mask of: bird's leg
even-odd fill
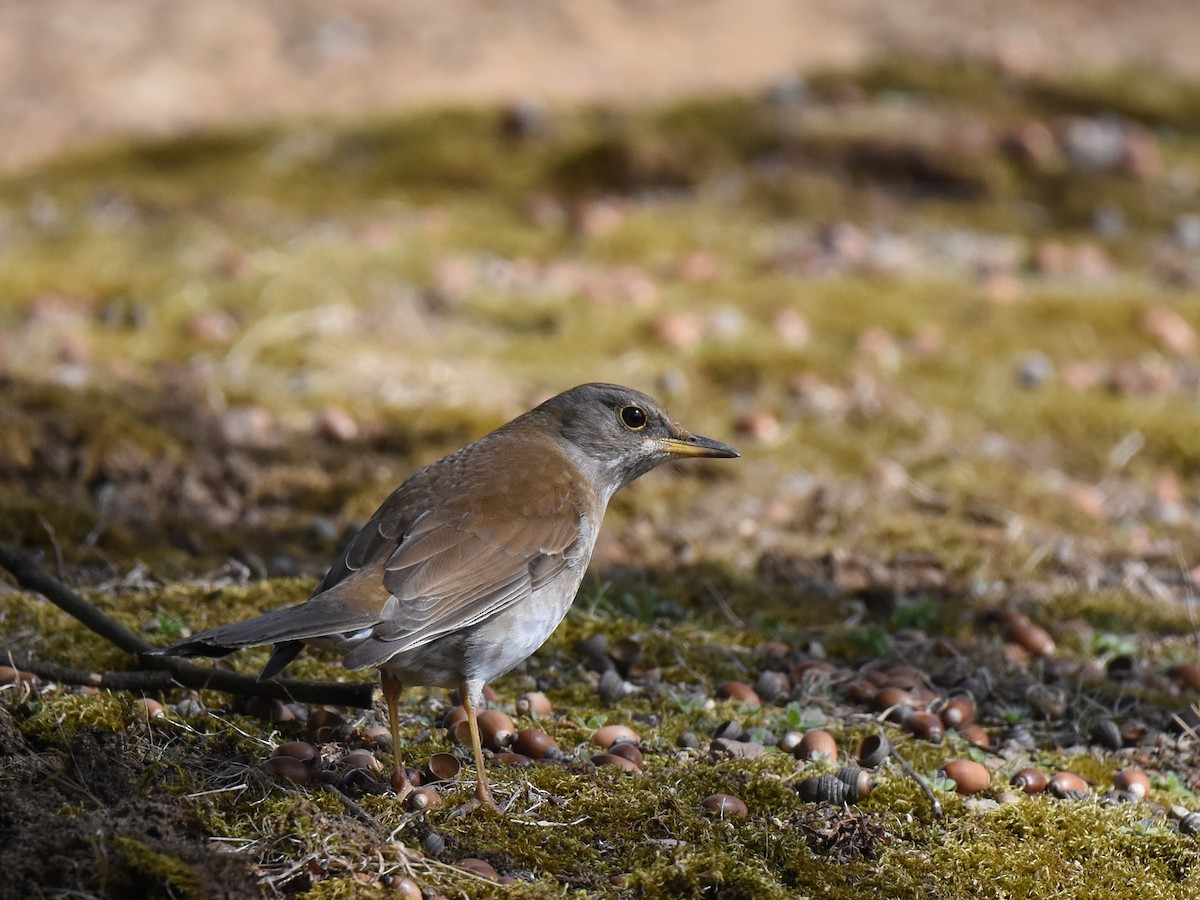
[[[380,674],[382,691],[387,704],[394,762],[395,766],[394,786],[397,791],[398,797],[402,802],[412,792],[413,787],[406,776],[400,753],[398,714],[398,701],[403,688],[402,683],[386,669],[381,669]]]
[[[474,799],[457,812],[465,814],[481,807],[486,807],[493,810],[497,808],[488,783],[484,762],[479,729],[475,711],[475,700],[481,695],[481,691],[473,691],[468,681],[463,680],[460,685],[460,696],[467,720],[477,772],[477,781]]]

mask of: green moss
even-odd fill
[[[200,875],[190,866],[178,858],[156,850],[132,838],[118,836],[106,840],[107,847],[120,855],[125,866],[131,869],[138,881],[148,880],[164,887],[174,896],[193,897],[207,896]],[[139,889],[144,890],[144,881]]]

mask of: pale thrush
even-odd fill
[[[603,515],[613,493],[639,476],[676,457],[738,457],[736,449],[690,433],[673,423],[656,401],[633,389],[607,384],[586,384],[561,393],[471,444],[421,468],[396,489],[346,547],[308,601],[194,635],[163,651],[179,656],[220,656],[240,648],[271,643],[276,647],[260,678],[269,678],[285,667],[306,644],[340,652],[347,668],[379,667],[397,761],[400,755],[396,705],[404,684],[458,688],[465,709],[477,771],[476,804],[494,806],[485,771],[475,713],[484,685],[528,658],[551,634],[571,606],[592,553]]]

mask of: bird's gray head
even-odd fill
[[[610,493],[661,464],[677,457],[731,458],[740,456],[737,450],[717,441],[690,433],[672,421],[660,404],[645,394],[630,388],[610,384],[592,383],[573,388],[550,399],[528,414],[558,434],[568,452]]]

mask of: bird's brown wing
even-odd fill
[[[569,567],[584,564],[591,547],[580,546],[588,488],[572,474],[562,457],[531,458],[527,447],[521,457],[493,467],[486,486],[477,486],[469,501],[442,493],[439,504],[420,513],[397,538],[399,510],[410,513],[421,505],[411,496],[397,502],[397,515],[388,515],[385,504],[375,522],[375,535],[362,536],[348,548],[344,564],[352,573],[313,599],[336,599],[356,607],[369,596],[385,598],[370,636],[347,654],[344,663],[351,668],[379,665],[394,656],[480,622],[510,607]]]

